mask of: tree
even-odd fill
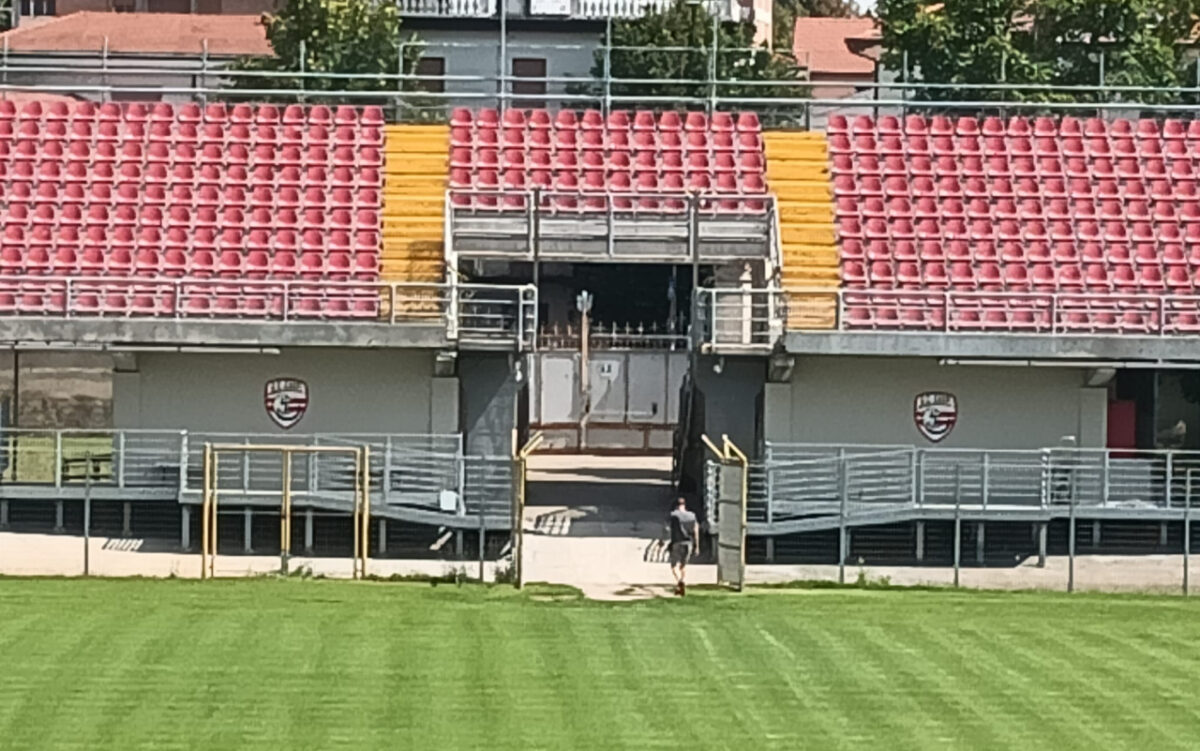
[[[978,99],[997,98],[1039,100],[1097,100],[1105,97],[1095,92],[1049,92],[973,89],[968,85],[1003,82],[1019,84],[1099,85],[1103,55],[1104,82],[1110,85],[1178,87],[1185,62],[1181,41],[1191,35],[1199,0],[951,0],[932,6],[925,0],[880,0],[878,10],[883,31],[884,67],[906,74],[911,81],[965,85],[960,88],[921,91],[923,97],[933,99],[967,98]],[[1164,100],[1174,95],[1164,92],[1155,97],[1145,93],[1132,97],[1144,101]]]
[[[857,7],[852,0],[776,0],[773,5],[772,17],[773,43],[775,49],[789,52],[793,49],[794,27],[796,18],[817,17],[848,18],[859,15]]]
[[[1179,41],[1190,33],[1195,4],[1185,0],[1122,0],[1046,0],[1032,6],[1035,45],[1053,68],[1055,83],[1081,85],[1096,85],[1100,79],[1100,52],[1104,61],[1104,81],[1107,85],[1178,87],[1181,83],[1184,61],[1178,53]],[[1143,95],[1134,97],[1143,101],[1162,98]],[[1048,47],[1056,48],[1056,53],[1049,53]]]
[[[614,81],[609,92],[615,96],[640,96],[681,100],[706,100],[714,93],[708,82],[715,66],[716,94],[723,99],[783,97],[802,97],[807,90],[789,83],[774,86],[756,85],[755,81],[799,82],[797,67],[790,56],[774,53],[754,43],[754,27],[745,23],[715,22],[705,4],[677,1],[661,11],[649,11],[638,19],[613,22],[610,58],[607,63],[604,47],[596,51],[591,72],[594,81],[581,89],[595,96],[602,95],[606,72]],[[652,106],[662,107],[670,103],[661,100],[647,102]],[[683,101],[684,106],[699,107],[700,101]],[[660,83],[635,83],[631,80],[652,80],[664,81]],[[713,54],[714,32],[716,37],[716,55]]]
[[[232,80],[235,88],[292,88],[310,91],[346,90],[351,91],[384,91],[398,89],[396,81],[377,77],[381,74],[398,74],[401,62],[401,20],[397,3],[368,0],[287,0],[280,12],[264,15],[262,21],[274,56],[240,59],[233,69],[250,72],[264,71],[356,74],[351,78],[312,77],[306,78],[240,76]],[[421,54],[414,35],[404,46],[404,70],[409,73]]]
[[[930,10],[923,0],[880,0],[878,8],[882,28],[883,64],[885,68],[904,73],[908,80],[943,84],[1042,83],[1050,82],[1052,69],[1034,56],[1023,42],[1026,35],[1017,28],[1026,0],[950,0]],[[990,98],[1006,92],[973,90],[965,89],[922,90],[920,94],[928,98]]]

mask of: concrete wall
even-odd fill
[[[114,374],[113,418],[115,428],[184,428],[197,431],[276,433],[352,432],[357,433],[428,433],[435,427],[445,432],[454,432],[442,414],[435,422],[432,412],[456,408],[456,402],[439,387],[436,401],[432,350],[284,349],[278,354],[244,354],[138,353],[134,371]],[[299,378],[308,383],[309,403],[305,415],[291,430],[282,430],[269,417],[264,404],[264,383],[278,377]]]
[[[445,74],[453,76],[486,76],[487,81],[451,81],[446,84],[447,92],[495,93],[499,47],[497,30],[420,29],[419,39],[427,44],[423,49],[424,56],[445,58]],[[590,30],[565,31],[515,30],[509,29],[504,70],[511,75],[513,58],[545,58],[547,77],[575,77],[586,83],[593,61],[593,52],[600,44],[600,34]],[[548,83],[547,93],[565,93],[566,83]],[[463,100],[473,107],[493,106],[496,102],[483,100]]]
[[[1107,388],[1086,388],[1083,369],[1017,367],[943,366],[932,358],[797,357],[791,383],[767,386],[764,429],[767,439],[813,443],[866,443],[969,448],[1020,449],[1059,445],[1063,436],[1074,435],[1081,447],[1104,447],[1106,439]],[[925,391],[948,391],[957,397],[958,420],[948,435],[937,445],[929,441],[915,428],[914,397]]]
[[[764,357],[699,357],[692,375],[694,387],[701,396],[703,417],[703,431],[718,443],[721,435],[726,434],[743,451],[752,456],[757,454],[760,437],[760,403],[763,394],[766,369]],[[719,374],[713,367],[720,363]]]
[[[464,353],[459,354],[458,369],[461,386],[461,409],[465,451],[468,455],[511,456],[514,450],[515,435],[518,430],[518,400],[525,393],[515,376],[509,354],[500,353]]]

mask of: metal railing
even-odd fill
[[[619,325],[615,323],[592,325],[589,335],[589,348],[596,350],[684,350],[688,348],[689,342],[687,334],[681,332],[685,325],[683,320],[660,325],[656,322]],[[557,350],[579,351],[581,345],[582,333],[576,324],[554,324],[540,326],[538,338],[538,351]]]
[[[731,352],[742,350],[759,351],[772,349],[782,336],[786,311],[783,294],[779,290],[742,287],[702,288],[696,290],[693,326],[693,338],[702,351]]]
[[[718,55],[764,55],[764,50],[727,50],[709,45],[679,50],[706,56],[705,76],[696,78],[592,78],[586,73],[595,52],[608,59],[622,48],[596,44],[524,45],[497,36],[491,45],[508,49],[579,50],[584,65],[576,76],[521,77],[522,84],[545,84],[545,94],[512,91],[514,78],[496,55],[496,70],[482,75],[445,74],[437,75],[400,70],[368,76],[379,90],[365,91],[349,82],[366,76],[318,71],[229,71],[227,58],[208,54],[208,43],[200,42],[193,56],[175,56],[167,60],[151,55],[110,54],[105,43],[94,51],[71,55],[29,55],[10,51],[6,40],[0,48],[0,91],[28,90],[79,95],[97,99],[184,97],[203,100],[230,96],[229,82],[240,77],[263,82],[261,88],[243,88],[231,94],[256,98],[394,103],[396,117],[403,119],[441,119],[447,114],[450,102],[472,102],[480,106],[505,106],[515,100],[543,102],[546,106],[600,106],[604,108],[646,106],[715,110],[759,109],[772,123],[819,129],[831,113],[852,113],[961,112],[965,114],[1123,113],[1200,113],[1200,60],[1196,63],[1193,85],[1175,88],[1111,85],[1104,80],[1100,62],[1096,83],[1075,85],[1011,83],[951,83],[908,81],[906,71],[898,71],[900,80],[823,80],[814,84],[803,76],[769,81],[746,81],[717,74],[724,69],[738,70],[738,65],[712,65]],[[405,14],[456,17],[498,16],[496,0],[401,0]],[[655,0],[576,0],[568,4],[575,17],[618,17]],[[446,45],[418,40],[399,43],[401,47]],[[717,3],[721,15],[734,4]],[[651,93],[670,86],[670,93]],[[469,44],[478,51],[480,41]]]
[[[445,326],[448,338],[464,343],[508,343],[521,348],[533,347],[536,329],[537,289],[532,285],[333,281],[329,280],[257,280],[241,278],[87,277],[30,276],[0,276],[0,318],[131,319],[284,323],[334,322],[341,324],[428,325]]]
[[[1026,450],[922,449],[910,446],[831,446],[767,442],[763,460],[753,465],[751,476],[760,473],[763,481],[750,483],[749,512],[753,521],[772,523],[825,515],[852,515],[899,509],[967,508],[974,511],[1061,510],[1071,507],[1075,511],[1133,517],[1195,505],[1200,494],[1200,451],[1053,448]]]
[[[585,191],[502,190],[454,188],[446,193],[446,210],[450,251],[458,256],[499,257],[515,259],[549,258],[591,260],[692,260],[727,261],[737,259],[770,257],[775,197],[767,194],[702,194],[682,192],[610,192],[601,187]]]
[[[1095,334],[1200,335],[1200,296],[1114,292],[1107,294],[1075,292],[966,292],[927,290],[786,288],[788,329],[795,330],[958,332],[1006,334],[1091,335]]]
[[[90,492],[125,499],[185,499],[202,491],[204,443],[369,446],[372,504],[452,516],[504,516],[512,506],[511,457],[465,457],[461,434],[365,434],[331,433],[296,435],[191,432],[183,430],[49,430],[7,429],[0,440],[0,499],[50,497],[60,498],[82,493],[87,481]],[[284,475],[281,455],[251,451],[220,454],[219,488],[226,497],[247,503],[274,502],[280,495]],[[299,502],[335,505],[350,498],[354,487],[354,464],[346,456],[326,454],[293,455],[290,475],[292,494]]]

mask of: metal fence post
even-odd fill
[[[1182,593],[1185,597],[1189,595],[1190,559],[1190,513],[1193,469],[1188,469],[1185,478],[1185,492],[1183,516],[1183,562]]]
[[[384,465],[383,469],[381,494],[383,503],[388,505],[391,485],[393,437],[389,435],[385,438],[384,449]]]
[[[989,455],[986,451],[982,453],[982,462],[981,503],[982,508],[985,512],[988,506],[989,494],[990,468]]]
[[[185,429],[180,435],[180,452],[178,465],[179,469],[179,485],[181,493],[188,488],[189,448],[189,435]]]
[[[1069,502],[1068,559],[1068,579],[1067,590],[1069,594],[1074,591],[1076,538],[1075,498],[1073,488],[1070,494]]]
[[[90,536],[91,514],[91,489],[92,475],[91,468],[92,456],[90,451],[85,453],[85,472],[83,506],[83,576],[90,576]]]
[[[485,505],[482,501],[479,506],[478,554],[479,572],[479,580],[481,584],[485,582],[486,533],[485,514]]]
[[[960,485],[961,477],[961,465],[956,464],[954,485],[955,489],[954,522],[954,548],[953,552],[954,576],[954,587],[958,588],[960,584],[961,550],[961,489]]]
[[[63,479],[62,475],[63,451],[62,430],[55,430],[54,461],[54,483],[56,488],[61,488]]]
[[[838,454],[839,517],[839,538],[838,547],[839,551],[838,572],[838,578],[839,584],[845,584],[845,561],[848,553],[846,521],[847,517],[847,502],[848,488],[845,449],[839,449]]]
[[[115,469],[117,477],[117,485],[122,489],[125,485],[125,470],[126,434],[123,430],[117,432],[117,461]]]

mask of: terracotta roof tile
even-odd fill
[[[271,49],[258,15],[230,15],[143,13],[78,12],[34,25],[22,26],[3,33],[11,53],[101,51],[107,38],[109,51],[115,53],[173,54],[201,54],[203,40],[208,40],[208,50],[210,55],[270,55]]]
[[[874,18],[799,18],[795,20],[793,48],[797,60],[802,64],[807,62],[810,72],[818,74],[837,74],[856,75],[873,73],[875,69],[875,59],[863,53],[865,47],[876,46],[880,35]]]

